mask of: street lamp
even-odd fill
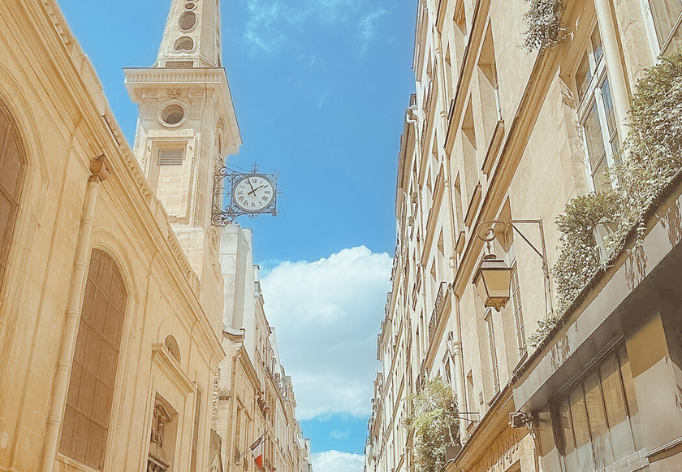
[[[508,225],[542,258],[542,266],[545,282],[545,307],[548,313],[553,311],[551,299],[550,279],[546,256],[543,226],[541,220],[490,220],[481,222],[477,232],[477,237],[487,243],[489,254],[484,257],[475,274],[473,282],[486,307],[492,307],[499,311],[505,306],[510,297],[511,268],[502,260],[497,258],[490,249],[491,242],[497,237],[493,226],[498,223]],[[541,252],[537,249],[514,224],[538,224],[541,242]]]
[[[497,258],[495,254],[487,254],[483,259],[480,264],[473,281],[484,303],[485,307],[491,307],[499,311],[505,306],[510,297],[510,287],[511,273],[512,269],[502,260]]]

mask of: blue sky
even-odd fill
[[[293,380],[305,434],[311,438],[313,451],[319,454],[332,450],[361,455],[376,364],[374,343],[383,311],[395,238],[394,205],[397,156],[405,108],[415,85],[412,69],[416,0],[222,0],[223,54],[243,141],[239,156],[230,156],[229,165],[248,170],[256,160],[264,172],[279,172],[279,217],[242,218],[239,223],[254,230],[254,254],[263,271],[266,313],[277,330],[282,361]],[[73,32],[93,62],[118,121],[132,144],[137,112],[124,89],[122,68],[153,65],[171,0],[58,0]],[[293,332],[289,326],[292,317],[321,308],[333,314],[324,319],[330,336],[319,349],[340,346],[316,365],[307,363],[299,348],[301,331]],[[357,381],[358,389],[345,395],[354,401],[332,401],[324,408],[324,398],[314,398],[305,385],[325,381],[334,392],[334,381],[347,385]],[[313,307],[306,289],[313,277],[316,283],[321,278],[342,289],[343,297],[317,299]],[[334,365],[345,348],[359,352],[354,365]],[[370,292],[352,281],[371,273]],[[282,291],[281,276],[299,281]],[[332,460],[316,472],[335,472]],[[332,327],[348,325],[354,319],[356,332]],[[338,374],[333,381],[325,369]],[[355,347],[346,343],[353,338]]]

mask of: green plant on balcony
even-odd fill
[[[527,0],[528,8],[523,18],[527,28],[523,46],[529,52],[537,50],[542,51],[556,46],[565,40],[569,37],[567,28],[561,24],[561,16],[565,9],[565,5],[563,0]]]
[[[574,198],[566,206],[565,213],[556,219],[561,233],[561,254],[553,269],[559,301],[558,316],[551,315],[541,322],[540,329],[529,339],[533,345],[539,345],[561,321],[565,312],[583,291],[600,269],[609,267],[623,252],[629,237],[633,237],[635,246],[642,244],[645,228],[645,218],[660,202],[672,184],[678,180],[682,166],[682,53],[678,52],[663,58],[637,82],[636,92],[631,101],[629,133],[623,147],[623,162],[612,169],[613,190]],[[600,260],[594,229],[601,223],[613,229],[602,242],[607,258]]]
[[[439,376],[427,381],[419,393],[410,396],[405,399],[412,406],[407,409],[410,413],[405,420],[405,424],[409,431],[414,433],[414,456],[418,472],[440,472],[446,463],[446,447],[459,444],[459,426],[457,401],[450,385]]]

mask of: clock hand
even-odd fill
[[[252,191],[250,192],[248,192],[248,194],[252,194],[255,195],[255,192],[260,189],[266,187],[266,185],[261,185],[261,186],[254,189],[253,188],[252,186]]]
[[[253,184],[251,182],[249,177],[246,178],[248,179],[246,179],[248,183],[252,190],[252,192],[254,191]],[[249,193],[251,193],[250,191]]]

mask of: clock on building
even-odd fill
[[[262,214],[267,213],[277,216],[277,175],[260,173],[255,163],[252,172],[248,173],[233,171],[224,166],[215,173],[213,214],[212,219],[213,224],[220,226],[232,223],[239,216],[245,215],[252,217]]]
[[[234,204],[246,212],[252,213],[256,213],[261,211],[268,207],[273,201],[275,196],[274,186],[267,176],[253,173],[245,176],[236,181],[232,191],[232,197]]]

